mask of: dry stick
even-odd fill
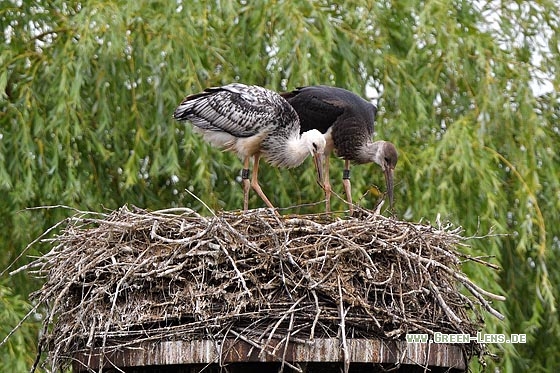
[[[72,217],[72,221],[79,222],[86,224],[90,224],[95,223],[102,225],[122,228],[131,229],[135,228],[135,225],[131,223],[118,221],[105,220],[89,218],[82,218]]]
[[[91,261],[86,267],[84,271],[75,274],[59,292],[58,296],[55,299],[52,306],[51,305],[52,311],[48,316],[45,321],[46,324],[51,324],[54,317],[54,313],[56,312],[58,305],[63,297],[67,295],[69,290],[73,284],[77,282],[79,278],[85,270],[89,270],[89,269],[94,267],[98,263]],[[45,302],[58,288],[63,286],[56,286],[45,294],[42,294],[42,299],[39,300],[39,303]]]
[[[277,234],[272,235],[275,244],[274,247],[279,251],[279,255],[278,255],[281,259],[282,253],[286,250],[284,250],[286,245],[287,247],[287,242],[284,245],[280,244]],[[286,277],[284,271],[284,267],[282,259],[281,261],[280,259],[279,263],[281,267],[282,282],[285,286],[286,284]],[[274,231],[274,230],[271,225],[262,218],[263,217],[258,216],[259,220],[267,226],[267,227],[270,231]],[[274,215],[275,219],[280,226],[283,226],[282,223],[278,217],[278,216]],[[288,232],[284,232],[284,234],[286,241],[287,241],[289,236]],[[288,290],[288,295],[289,293],[291,298],[291,295],[289,291]]]
[[[345,373],[349,372],[350,361],[350,357],[346,339],[345,316],[346,316],[343,303],[342,289],[339,275],[337,276],[338,284],[339,300],[339,304],[338,311],[340,319],[340,330],[342,342],[343,360],[344,360],[343,371]]]
[[[268,346],[275,333],[277,329],[284,320],[288,315],[289,314],[293,314],[294,311],[301,301],[305,299],[306,297],[307,296],[303,296],[294,303],[290,308],[290,309],[283,314],[276,323],[269,335],[265,344],[264,347]]]
[[[299,218],[290,218],[285,220],[284,219],[284,224],[289,225],[288,229],[291,231],[296,231],[296,232],[300,230],[304,232],[309,232],[314,233],[318,230],[320,231],[324,230],[324,226],[321,224],[307,219]],[[306,227],[302,227],[303,224]]]
[[[456,278],[466,287],[473,293],[473,295],[479,299],[482,297],[479,292],[481,289],[473,283],[467,278],[463,276],[457,274],[457,272],[446,266],[436,261],[418,256],[418,255],[408,251],[402,249],[402,248],[395,246],[394,248],[406,257],[411,257],[416,259],[423,263],[435,266],[454,276]],[[506,317],[503,315],[493,308],[492,308],[488,302],[485,301],[481,303],[487,311],[502,320]],[[485,295],[494,299],[501,300],[505,300],[505,297],[500,296],[486,291],[483,291]]]
[[[232,235],[240,239],[242,243],[246,245],[247,247],[256,251],[260,251],[258,247],[253,242],[249,241],[246,237],[233,227],[231,225],[227,220],[222,217],[219,221],[224,224]]]
[[[235,330],[230,330],[230,332],[238,338],[267,354],[277,360],[277,356],[270,352],[266,350],[265,350],[263,346],[246,337],[241,334],[234,331]],[[302,370],[298,367],[291,364],[285,361],[285,365],[294,370],[298,372],[302,373]]]
[[[430,288],[432,292],[436,297],[440,305],[443,309],[452,322],[457,323],[461,323],[462,321],[451,309],[447,304],[443,298],[437,287],[430,278],[429,281]]]
[[[196,240],[197,240],[205,235],[212,229],[212,225],[208,225],[206,229],[199,232],[196,235],[183,238],[184,239],[171,239],[157,234],[157,229],[159,226],[159,221],[154,221],[152,227],[150,237],[153,239],[157,239],[161,241],[166,243],[179,244],[184,245],[189,244]]]
[[[182,214],[178,216],[187,215],[193,215],[197,218],[201,218],[201,215],[200,215],[195,211],[189,208],[181,207],[176,207],[174,208],[170,208],[158,210],[154,211],[153,214],[162,215],[165,217],[169,216],[173,217],[178,215],[174,214],[177,212]]]
[[[290,323],[287,331],[286,336],[284,339],[284,350],[283,350],[281,366],[279,372],[279,373],[283,373],[284,367],[286,361],[286,357],[288,348],[290,341],[291,334],[293,330],[294,314],[296,312],[292,312],[290,318]],[[275,347],[274,353],[276,353],[276,349]],[[277,345],[280,346],[281,342]]]
[[[37,302],[37,304],[31,308],[31,310],[26,313],[26,314],[18,323],[8,334],[0,343],[0,347],[2,347],[8,340],[23,324],[32,314],[36,312],[38,308],[42,305],[42,302]]]
[[[470,298],[459,292],[457,294],[461,300],[462,299],[468,306],[468,307],[474,311],[475,311],[476,315],[479,316],[475,309],[475,307],[476,307],[474,303]]]
[[[33,245],[42,240],[43,236],[44,237],[64,223],[69,221],[65,218],[58,223],[48,229],[44,232],[38,237],[26,246],[18,256],[0,273],[1,278],[17,261],[23,257],[23,256]],[[11,277],[15,274],[28,269],[33,262],[28,265],[25,265],[9,273]]]
[[[294,259],[290,252],[287,250],[283,251],[282,251],[288,259],[288,262],[298,270],[301,274],[303,279],[307,280],[311,285],[313,287],[317,284],[315,280],[313,280],[307,271],[304,271],[301,267]]]
[[[111,325],[111,319],[114,314],[120,288],[125,280],[136,268],[136,266],[131,266],[128,270],[116,284],[116,288],[114,294],[114,298],[112,303],[110,312],[107,318],[107,321],[105,327],[105,332],[103,336],[101,350],[100,363],[100,368],[99,373],[102,373],[103,369],[104,362],[105,356],[105,349],[108,331]],[[148,252],[149,248],[148,246],[136,259],[135,262],[136,263]]]
[[[221,342],[220,344],[216,343],[215,346],[217,353],[219,353],[218,360],[218,365],[223,368],[224,364],[223,360],[226,352],[229,352],[229,349],[225,351],[224,351],[223,347],[224,345],[225,347],[228,336],[228,334],[232,331],[233,323],[228,323],[230,324],[226,326],[228,327],[221,330],[225,330],[222,334]],[[234,346],[230,346],[230,350],[232,347]]]
[[[275,326],[271,324],[267,325],[269,326],[266,326],[260,335],[258,336],[258,340],[263,340],[267,334],[270,335],[270,330]],[[259,354],[259,357],[262,356],[262,350]],[[256,322],[252,324],[257,324]],[[251,350],[252,352],[252,349]]]
[[[216,216],[215,212],[203,201],[197,196],[189,190],[186,187],[185,191],[191,195],[194,198],[198,201],[214,216]]]
[[[120,373],[126,373],[125,371],[121,369],[117,366],[110,360],[109,359],[107,360],[108,362],[112,367],[114,369]],[[103,367],[100,367],[102,368],[98,371],[101,373]]]
[[[314,339],[315,329],[319,319],[321,313],[321,309],[319,305],[319,302],[318,297],[315,290],[313,289],[311,290],[315,303],[316,307],[316,311],[310,333],[310,339],[312,340]]]
[[[399,270],[399,271],[401,274],[401,281],[398,281],[398,288],[400,296],[398,298],[400,304],[401,310],[402,315],[406,315],[406,312],[404,302],[402,295],[403,292],[402,287],[403,282],[402,279],[402,273],[401,262],[402,261],[398,260],[397,263]],[[393,291],[390,292],[393,293]],[[390,295],[393,296],[393,294]]]
[[[466,260],[461,260],[461,263],[471,261],[484,265],[492,269],[496,270],[500,270],[502,268],[498,265],[496,265],[492,263],[490,263],[483,259],[484,258],[495,258],[495,256],[476,256],[466,255],[458,252],[458,256],[463,258]]]
[[[382,327],[379,321],[371,312],[369,307],[370,305],[361,298],[359,297],[357,297],[356,301],[361,305],[363,310],[375,323],[377,327],[381,329]],[[408,321],[404,319],[405,323],[406,322]]]
[[[96,373],[95,370],[94,370],[87,365],[89,364],[86,364],[78,359],[71,357],[70,356],[70,360],[80,365],[81,368],[85,368],[88,372],[92,373]]]
[[[212,334],[210,329],[208,325],[207,324],[204,328],[206,336],[210,337],[209,338],[213,343],[214,347],[216,351],[219,355],[218,359],[219,361],[219,366],[221,367],[223,366],[222,361],[222,350],[223,342],[225,339],[226,334],[227,336],[227,330],[224,334],[224,336],[221,344],[220,344],[215,335]],[[231,329],[232,325],[230,324],[227,329]],[[206,366],[206,367],[210,366],[210,362],[208,362]],[[203,368],[202,371],[204,370]]]
[[[191,325],[180,325],[151,330],[125,331],[116,331],[107,333],[107,338],[119,338],[135,336],[147,336],[143,338],[136,338],[128,342],[121,343],[113,346],[106,346],[106,351],[112,351],[114,350],[143,342],[147,342],[155,340],[160,340],[164,337],[168,337],[183,336],[187,333],[196,333],[208,327],[221,327],[221,324],[212,324],[207,320],[200,321],[194,321],[189,324]],[[223,318],[228,322],[227,318]]]
[[[376,282],[370,279],[369,282],[377,286],[382,286],[388,284],[393,279],[394,273],[394,263],[391,263],[391,271],[387,279],[383,281],[379,282]],[[400,264],[399,265],[400,267]]]
[[[479,301],[489,313],[501,320],[505,319],[505,316],[500,313],[492,307],[490,305],[476,290],[471,287],[472,285],[468,283],[463,283],[463,284]]]
[[[221,250],[222,250],[229,260],[233,268],[237,275],[237,276],[241,283],[244,289],[246,294],[248,294],[251,298],[252,294],[252,293],[248,288],[246,284],[245,280],[242,274],[237,267],[235,262],[234,260],[223,246],[221,246]]]
[[[85,345],[91,347],[93,350],[94,344],[93,342],[94,338],[94,334],[96,325],[95,321],[92,321],[91,323],[90,332],[88,338],[88,339]]]
[[[467,283],[475,289],[479,293],[492,299],[500,301],[505,301],[506,297],[494,294],[483,289],[478,286],[471,281],[465,276],[464,275],[457,272],[453,272],[454,277],[460,280],[463,284]]]

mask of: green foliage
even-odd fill
[[[6,344],[0,351],[0,371],[5,372],[21,372],[28,371],[33,364],[34,360],[34,356],[29,351],[33,349],[37,343],[35,331],[36,327],[33,320],[29,320],[20,328],[11,335]],[[14,294],[12,290],[4,285],[4,280],[0,284],[0,320],[3,320],[0,324],[0,341],[13,332],[14,327],[24,318],[31,308],[29,304],[23,300],[21,295]]]
[[[236,80],[281,91],[308,84],[340,85],[365,96],[368,86],[378,91],[377,137],[393,141],[399,150],[395,197],[398,215],[411,220],[435,220],[438,214],[465,228],[465,235],[482,235],[490,231],[505,235],[472,241],[472,255],[494,256],[503,269],[499,274],[475,269],[470,275],[483,287],[506,294],[509,301],[496,306],[508,316],[504,323],[487,317],[486,332],[528,333],[528,344],[491,346],[502,360],[494,365],[502,371],[552,371],[558,368],[560,335],[557,304],[560,280],[556,267],[560,248],[560,158],[559,99],[558,18],[555,3],[540,1],[519,1],[513,3],[427,0],[385,1],[348,0],[342,6],[323,1],[159,1],[139,2],[94,0],[89,2],[16,0],[0,2],[0,26],[5,45],[0,51],[0,191],[6,196],[0,200],[0,241],[3,245],[2,269],[15,259],[30,241],[71,212],[58,209],[24,211],[32,206],[65,205],[85,210],[113,209],[128,203],[152,209],[181,205],[205,210],[185,189],[192,191],[214,209],[238,209],[243,202],[238,177],[241,164],[232,154],[219,152],[192,134],[190,127],[175,122],[170,115],[184,95]],[[296,170],[277,170],[262,164],[260,178],[264,190],[279,207],[321,200],[310,160]],[[372,184],[384,189],[382,173],[374,164],[353,167],[352,180],[356,198],[365,193],[360,204],[373,207]],[[16,275],[8,286],[25,295],[38,284]],[[535,96],[530,85],[548,76],[553,86],[551,93]],[[341,161],[332,159],[331,177],[335,191],[341,193]],[[8,295],[5,309],[23,310],[20,295]],[[321,204],[289,212],[322,211]],[[262,206],[262,202],[252,194],[250,207]],[[28,343],[14,340],[21,352]],[[335,200],[333,207],[343,209],[345,204]],[[19,351],[13,358],[28,362]]]

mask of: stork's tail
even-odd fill
[[[191,115],[195,114],[192,109],[197,105],[200,104],[201,100],[205,99],[213,93],[222,89],[221,87],[210,87],[212,88],[207,88],[202,92],[186,96],[175,110],[173,116],[177,121],[183,121],[192,119]]]

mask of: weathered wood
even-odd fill
[[[130,348],[106,352],[102,363],[100,349],[95,349],[90,353],[80,353],[75,356],[74,372],[85,372],[87,367],[98,371],[102,364],[105,372],[110,367],[118,367],[126,372],[166,372],[170,369],[175,372],[184,372],[199,371],[213,363],[217,367],[226,365],[230,368],[238,367],[245,372],[256,365],[265,370],[277,371],[284,356],[286,371],[291,371],[290,365],[299,364],[307,364],[306,373],[321,367],[321,371],[334,367],[338,370],[343,358],[340,342],[337,338],[317,339],[308,343],[291,343],[286,346],[278,340],[271,340],[265,348],[266,352],[241,340],[227,339],[223,341],[202,340],[186,341],[166,341],[142,343]],[[381,364],[386,368],[400,365],[408,371],[412,369],[429,367],[431,372],[438,371],[465,372],[468,365],[460,345],[425,343],[412,344],[401,341],[383,341],[379,339],[347,339],[352,372],[374,372],[375,364]]]

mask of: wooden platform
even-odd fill
[[[299,343],[291,343],[286,346],[278,340],[270,340],[265,351],[242,340],[227,339],[223,341],[206,340],[145,342],[126,349],[112,352],[106,351],[104,360],[101,364],[101,352],[98,348],[89,353],[76,355],[73,367],[73,372],[83,372],[100,369],[102,364],[104,372],[112,372],[115,367],[127,373],[157,373],[219,372],[221,367],[227,366],[227,372],[277,372],[282,365],[285,372],[295,371],[292,367],[297,364],[306,372],[339,372],[344,360],[344,353],[339,339],[331,338]],[[376,339],[347,339],[347,357],[350,362],[350,372],[380,372],[391,368],[398,372],[465,372],[468,366],[460,345],[428,343],[409,344],[403,341],[383,341]]]

